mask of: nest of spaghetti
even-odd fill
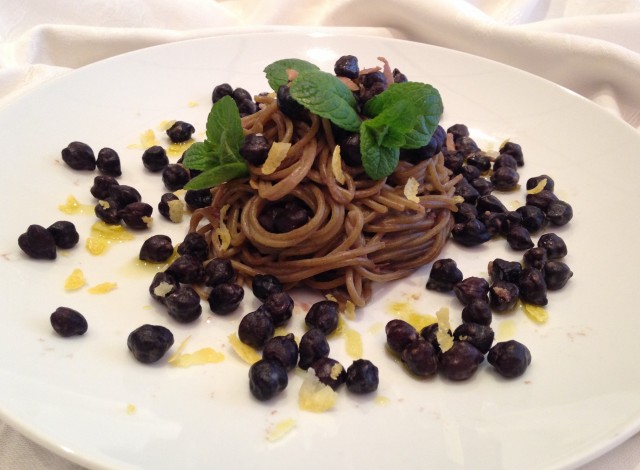
[[[209,241],[211,257],[230,259],[239,276],[246,282],[257,274],[273,274],[288,288],[303,285],[330,295],[342,303],[350,301],[358,307],[363,307],[372,296],[372,284],[388,282],[406,277],[438,256],[449,237],[453,224],[452,212],[456,210],[455,184],[458,180],[445,166],[441,152],[419,163],[401,160],[393,173],[385,179],[373,181],[360,166],[349,166],[340,157],[336,142],[336,129],[326,120],[309,113],[305,119],[293,120],[280,111],[275,95],[256,96],[260,110],[241,119],[245,134],[262,134],[272,146],[269,158],[262,166],[249,165],[250,177],[231,181],[212,188],[212,205],[195,210],[190,220],[190,231],[197,231]],[[289,231],[279,232],[269,221],[275,215],[292,209],[305,211],[304,219]],[[273,165],[274,142],[282,153]]]

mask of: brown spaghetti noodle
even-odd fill
[[[305,285],[333,295],[341,301],[350,300],[357,306],[363,306],[370,297],[372,282],[385,282],[405,277],[437,257],[449,236],[453,223],[451,212],[456,210],[454,187],[460,177],[452,178],[441,153],[415,165],[402,160],[393,174],[381,181],[372,181],[362,169],[341,165],[345,178],[343,185],[337,181],[332,168],[332,155],[335,144],[329,123],[312,114],[310,123],[292,121],[279,110],[276,100],[271,96],[260,96],[261,110],[241,120],[245,133],[262,133],[269,141],[292,142],[286,157],[275,172],[265,175],[259,167],[250,166],[250,177],[225,183],[212,189],[213,202],[210,207],[196,210],[191,218],[190,230],[204,234],[210,244],[212,256],[231,259],[234,268],[245,278],[264,273],[275,275],[287,286]],[[271,233],[260,224],[259,216],[267,204],[284,198],[297,198],[311,210],[312,215],[306,224],[287,233]],[[404,195],[404,186],[411,177],[418,182],[418,201],[414,202]]]

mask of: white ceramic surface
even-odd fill
[[[640,372],[637,361],[640,318],[633,308],[640,256],[633,234],[638,227],[631,205],[640,195],[634,176],[640,173],[640,138],[634,130],[587,101],[555,85],[506,66],[451,51],[397,40],[317,35],[263,34],[206,39],[151,48],[91,65],[45,85],[0,109],[3,158],[1,211],[4,221],[0,244],[0,416],[28,436],[72,460],[89,467],[114,469],[291,468],[388,468],[402,466],[417,468],[568,468],[587,462],[640,429]],[[431,83],[440,90],[445,105],[444,126],[464,122],[481,145],[496,149],[505,138],[522,144],[526,161],[520,181],[545,172],[555,178],[558,195],[572,204],[576,216],[570,225],[557,231],[569,245],[567,261],[575,275],[564,290],[550,294],[549,321],[540,327],[519,311],[498,316],[493,324],[499,339],[516,338],[530,347],[534,362],[523,377],[503,381],[485,364],[472,380],[456,384],[439,377],[423,381],[410,377],[384,347],[384,325],[391,317],[389,302],[406,301],[423,314],[450,305],[453,324],[459,324],[461,306],[451,296],[424,291],[428,266],[404,281],[377,289],[374,299],[349,325],[363,335],[364,355],[380,367],[380,387],[374,395],[358,397],[341,390],[336,409],[320,415],[299,410],[296,400],[302,374],[292,373],[287,391],[272,401],[258,404],[248,392],[247,368],[227,345],[227,336],[236,330],[241,314],[258,306],[249,292],[240,311],[223,319],[206,313],[193,325],[176,325],[149,297],[147,290],[153,272],[134,263],[141,243],[151,233],[167,233],[178,243],[187,229],[156,217],[152,232],[136,234],[135,240],[111,246],[105,256],[91,257],[84,247],[94,215],[65,215],[57,209],[72,194],[83,204],[95,204],[88,190],[96,173],[74,172],[61,163],[60,150],[73,140],[84,141],[97,150],[108,145],[120,153],[124,170],[120,182],[139,188],[144,200],[155,206],[164,190],[160,177],[143,170],[137,145],[141,132],[152,128],[164,144],[158,124],[174,118],[191,122],[202,132],[213,86],[225,81],[257,93],[268,89],[262,70],[271,61],[287,57],[307,58],[329,72],[335,59],[344,53],[359,56],[361,66],[376,65],[376,56],[384,56],[412,79]],[[163,324],[175,332],[176,346],[190,334],[187,352],[208,346],[226,354],[224,362],[182,369],[163,363],[147,367],[134,361],[126,348],[127,333],[143,323]],[[46,226],[61,218],[75,222],[81,234],[80,246],[60,254],[54,263],[27,259],[17,247],[17,237],[33,222]],[[442,255],[455,258],[466,276],[486,276],[486,263],[493,258],[520,259],[500,239],[473,250],[449,245]],[[49,325],[48,315],[61,304],[82,311],[89,321],[89,332],[81,338],[58,338]],[[105,295],[63,291],[63,282],[75,267],[84,270],[89,286],[110,280],[118,283],[117,289]],[[291,417],[296,427],[276,443],[266,440],[272,426]],[[350,365],[343,338],[331,338],[332,356]],[[289,327],[302,333],[304,313],[299,308]],[[524,192],[501,195],[507,205],[523,200]],[[314,299],[296,292],[296,299]]]

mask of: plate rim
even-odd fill
[[[91,63],[57,76],[52,77],[31,87],[23,92],[8,97],[0,102],[0,113],[4,113],[13,106],[19,105],[20,101],[33,94],[46,92],[47,88],[57,86],[59,81],[90,71],[94,68],[107,66],[111,62],[146,54],[149,50],[181,47],[190,44],[261,37],[301,36],[311,41],[321,41],[325,38],[363,38],[399,44],[406,43],[429,49],[435,49],[456,55],[482,61],[506,68],[518,74],[522,74],[574,97],[600,114],[602,118],[607,119],[637,136],[640,143],[640,135],[637,130],[621,118],[609,113],[606,109],[585,97],[567,88],[535,74],[495,60],[450,48],[398,38],[382,37],[360,34],[353,34],[330,32],[311,31],[271,31],[245,32],[184,39],[150,46],[126,52]],[[0,403],[0,418],[13,429],[37,444],[74,463],[91,468],[111,468],[110,464],[103,467],[101,463],[55,444],[51,439],[30,425],[15,417]],[[615,437],[605,442],[595,451],[563,463],[559,462],[559,467],[567,465],[576,466],[582,465],[599,457],[618,446],[640,431],[640,414],[634,423],[630,423],[624,430],[619,430]]]

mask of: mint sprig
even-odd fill
[[[360,147],[363,166],[368,175],[375,180],[384,178],[393,172],[397,164],[400,149],[413,149],[422,147],[428,144],[437,126],[443,111],[442,101],[439,92],[430,85],[417,82],[392,83],[386,90],[366,102],[363,112],[371,118],[362,122],[361,130],[361,143]],[[389,152],[393,148],[398,152]]]
[[[203,172],[192,179],[185,185],[184,189],[204,189],[212,187],[230,180],[248,175],[248,168],[239,151],[243,141],[243,131],[239,112],[235,101],[229,96],[225,96],[216,102],[211,109],[207,118],[206,129],[206,137],[204,142],[197,142],[191,145],[185,153],[183,165],[187,168]]]
[[[403,148],[417,148],[427,145],[437,126],[443,112],[443,104],[439,93],[432,85],[416,82],[392,83],[385,91],[375,96],[364,104],[364,112],[367,116],[378,119],[402,133],[405,137],[405,142],[399,146]]]
[[[335,76],[319,70],[308,70],[299,73],[290,86],[291,96],[298,102],[314,114],[330,120],[339,127],[352,132],[357,132],[362,121],[356,110],[356,101],[350,89]]]
[[[317,66],[305,60],[293,58],[279,60],[268,65],[264,70],[270,87],[276,92],[280,86],[288,84],[289,80],[287,70],[294,70],[299,73],[309,70],[320,70]]]
[[[352,132],[359,132],[361,139],[360,147],[364,169],[373,180],[381,179],[393,173],[398,162],[400,149],[416,149],[428,144],[438,124],[443,112],[443,104],[438,90],[427,84],[416,82],[392,83],[386,90],[367,101],[360,115],[354,94],[343,82],[333,75],[320,71],[315,65],[300,59],[283,59],[266,67],[265,72],[270,85],[276,91],[282,85],[289,84],[291,96],[311,112],[329,120],[339,127]],[[293,80],[289,81],[288,69],[296,70],[297,75]]]

